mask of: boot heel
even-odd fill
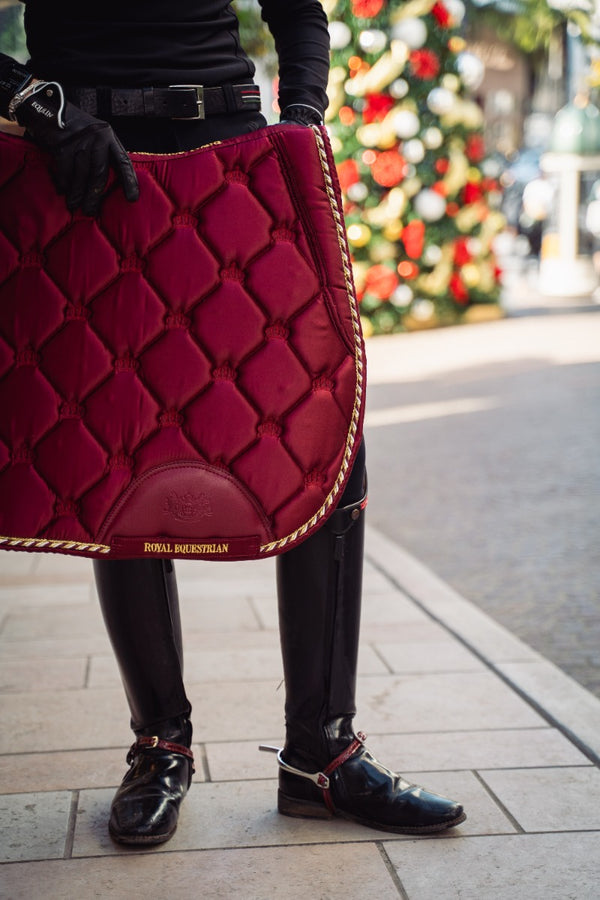
[[[334,817],[325,805],[307,800],[294,798],[289,796],[278,790],[278,810],[281,814],[293,817],[308,818],[330,819]]]

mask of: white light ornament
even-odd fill
[[[363,182],[357,182],[348,186],[346,191],[346,195],[351,202],[356,203],[361,203],[368,197],[369,193],[368,186]]]
[[[466,12],[465,4],[460,0],[444,0],[444,5],[451,17],[453,26],[459,26],[462,22],[465,16]]]
[[[433,150],[438,149],[442,146],[444,139],[442,131],[438,128],[434,127],[430,127],[423,133],[422,138],[425,148]]]
[[[446,210],[446,199],[433,190],[425,189],[419,192],[414,200],[414,208],[418,216],[427,222],[435,222],[442,218]]]
[[[436,115],[441,116],[448,114],[452,109],[455,103],[456,95],[447,89],[440,87],[435,87],[429,93],[427,99],[427,104],[430,110]]]
[[[402,99],[408,94],[409,90],[409,86],[406,80],[399,78],[392,82],[389,88],[389,92],[392,97],[396,99]]]
[[[402,153],[407,162],[415,165],[421,162],[424,158],[426,152],[422,141],[417,138],[409,139],[403,144]]]
[[[427,27],[422,19],[412,17],[403,19],[396,23],[392,28],[392,37],[403,41],[412,50],[422,48],[427,39]]]
[[[384,50],[387,44],[387,35],[383,31],[376,29],[368,29],[363,31],[359,35],[359,45],[365,53],[374,54],[379,54]]]
[[[457,70],[465,86],[471,91],[475,91],[482,83],[485,73],[485,67],[482,61],[475,54],[468,51],[464,51],[457,56],[456,63]]]
[[[400,110],[393,115],[393,127],[397,136],[404,140],[410,139],[417,135],[421,127],[419,118],[417,114],[410,110]]]
[[[348,25],[343,22],[338,21],[334,21],[329,24],[330,45],[332,50],[341,50],[348,46],[352,38],[352,32]]]

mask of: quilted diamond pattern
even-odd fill
[[[227,559],[268,555],[288,548],[321,525],[341,493],[359,444],[364,390],[364,355],[330,150],[323,130],[281,125],[187,153],[170,155],[133,154],[142,192],[138,203],[129,205],[114,187],[97,219],[69,213],[53,189],[45,157],[26,140],[0,134],[0,547],[102,556],[175,556]]]

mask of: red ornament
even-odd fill
[[[430,80],[436,77],[440,70],[440,62],[438,57],[433,51],[426,49],[414,50],[410,53],[409,60],[412,72],[415,77],[424,80]]]
[[[339,111],[338,116],[340,123],[344,126],[349,126],[353,124],[356,118],[356,114],[352,108],[348,106],[343,106]]]
[[[463,191],[463,200],[464,204],[469,204],[474,203],[482,199],[483,194],[480,184],[470,181],[465,184]]]
[[[445,28],[449,27],[451,16],[444,4],[438,0],[434,5],[431,11],[432,14],[441,28]]]
[[[479,134],[470,134],[466,140],[465,151],[467,158],[472,162],[479,162],[485,156],[485,144],[483,136]]]
[[[379,14],[384,4],[384,0],[351,0],[352,10],[353,15],[359,18],[372,18]]]
[[[449,168],[449,160],[446,158],[440,158],[436,160],[434,165],[435,171],[439,174],[446,174]]]
[[[404,260],[399,263],[397,267],[398,274],[405,280],[411,280],[417,277],[419,273],[419,268],[415,263],[408,260]]]
[[[448,194],[448,187],[446,183],[442,181],[439,181],[432,184],[431,189],[435,192],[441,196],[446,197]]]
[[[347,192],[348,187],[360,180],[358,165],[354,159],[346,159],[337,165],[337,172],[341,187],[344,192]]]
[[[472,260],[472,254],[469,252],[467,244],[467,239],[463,238],[459,238],[455,241],[454,248],[454,263],[459,267],[466,264]]]
[[[365,278],[365,291],[376,296],[379,300],[387,300],[398,285],[398,278],[395,272],[383,265],[378,264],[371,267],[367,270]]]
[[[375,121],[382,121],[390,110],[394,106],[395,102],[393,98],[387,95],[381,94],[369,94],[366,98],[366,103],[362,115],[365,123],[369,124]]]
[[[395,150],[389,150],[377,154],[375,159],[371,166],[371,171],[373,179],[379,184],[384,187],[392,187],[398,184],[405,177],[407,166],[403,157]]]
[[[425,230],[425,226],[423,221],[416,219],[407,224],[404,228],[402,232],[401,238],[405,248],[407,255],[413,259],[418,259],[422,255],[424,242]]]
[[[463,305],[467,304],[469,297],[468,292],[460,277],[457,273],[453,273],[449,282],[449,289],[455,301]]]

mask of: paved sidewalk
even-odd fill
[[[283,693],[277,631],[273,560],[249,564],[179,563],[188,686],[194,708],[197,772],[174,839],[153,851],[128,851],[113,844],[106,833],[107,806],[124,770],[124,752],[130,741],[127,709],[96,604],[88,561],[40,555],[2,554],[0,583],[2,718],[0,737],[2,858],[0,896],[14,900],[147,897],[258,898],[388,899],[535,900],[597,898],[600,878],[600,702],[460,596],[399,547],[371,528],[367,537],[367,561],[357,724],[369,733],[369,745],[380,759],[421,784],[464,802],[468,821],[443,837],[417,838],[380,833],[350,823],[287,819],[277,814],[275,758],[258,752],[257,743],[281,741]]]

